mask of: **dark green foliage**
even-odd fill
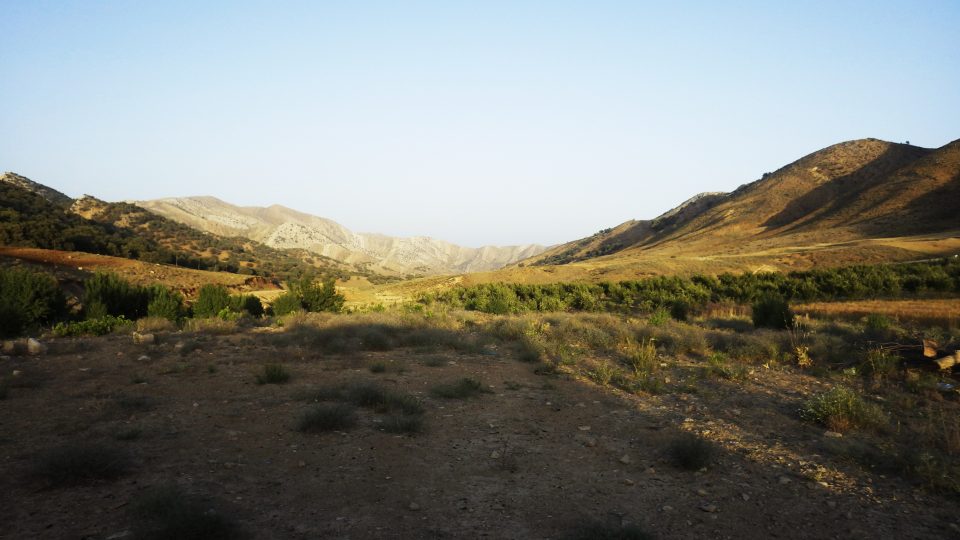
[[[129,320],[136,320],[146,315],[151,293],[149,288],[134,285],[114,274],[98,272],[85,281],[83,300],[85,319],[97,319],[108,315],[116,317],[122,316]]]
[[[290,373],[280,364],[266,364],[263,369],[263,373],[256,376],[257,383],[261,385],[266,384],[283,384],[289,381],[290,377]]]
[[[152,317],[160,317],[175,322],[179,321],[184,316],[184,297],[178,292],[174,291],[162,286],[158,285],[150,288],[150,299],[147,308],[147,314]]]
[[[230,309],[231,305],[230,293],[226,287],[222,285],[206,284],[200,288],[197,300],[193,306],[193,313],[196,318],[208,318],[218,316],[222,311]]]
[[[0,268],[0,338],[15,337],[32,328],[52,323],[66,314],[66,300],[54,277],[48,274],[31,272],[27,270]]]
[[[320,403],[307,411],[301,416],[295,429],[302,432],[319,432],[349,429],[355,425],[357,421],[356,413],[352,406],[341,403]]]
[[[287,292],[276,298],[271,305],[274,315],[281,316],[303,309],[303,307],[300,299],[294,292]]]
[[[438,293],[421,295],[419,301],[427,305],[436,302],[463,309],[493,313],[506,313],[564,311],[608,311],[651,312],[658,308],[666,309],[673,318],[681,320],[692,311],[708,302],[732,301],[744,305],[768,297],[780,297],[788,301],[832,300],[889,297],[897,298],[909,295],[960,292],[960,260],[951,259],[933,262],[848,267],[816,270],[806,272],[722,274],[717,277],[698,275],[688,278],[677,276],[661,276],[615,283],[562,283],[542,285],[509,284],[497,283],[455,288]]]
[[[345,300],[343,296],[337,293],[334,279],[329,279],[321,283],[317,283],[313,278],[309,276],[302,279],[295,288],[295,290],[300,298],[303,308],[311,312],[341,312]]]
[[[237,297],[241,300],[238,301],[240,309],[253,317],[258,318],[264,314],[264,308],[259,298],[252,295],[244,295]]]
[[[409,434],[422,433],[424,425],[423,416],[420,414],[412,414],[394,413],[386,416],[383,420],[381,425],[383,430],[389,433]]]
[[[568,537],[571,540],[651,540],[653,536],[636,525],[630,524],[624,526],[618,525],[612,525],[599,521],[590,521],[574,528],[574,532]]]
[[[794,317],[787,301],[779,296],[770,295],[762,298],[752,304],[752,319],[754,326],[761,328],[784,329],[790,328],[793,324]]]
[[[431,392],[434,396],[449,399],[465,399],[489,392],[479,381],[471,378],[462,378],[456,382],[432,387]]]
[[[33,477],[45,482],[52,487],[78,484],[102,480],[114,480],[126,474],[132,466],[130,458],[127,453],[117,448],[107,446],[88,444],[71,444],[46,451],[35,457],[32,472]]]
[[[131,508],[131,516],[135,522],[134,535],[138,540],[166,540],[170,539],[189,540],[230,540],[244,537],[239,527],[232,518],[220,511],[216,510],[210,502],[199,497],[186,494],[176,487],[170,486],[152,489],[137,498]]]
[[[369,369],[371,373],[382,373],[386,372],[387,368],[386,363],[382,362],[377,362],[370,364]]]
[[[716,448],[712,443],[697,435],[690,433],[683,433],[672,440],[668,448],[670,458],[674,465],[685,470],[698,470],[709,465],[716,452]]]

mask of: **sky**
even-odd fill
[[[282,205],[335,220],[355,231],[438,238],[467,246],[564,243],[632,219],[651,219],[700,191],[729,191],[825,146],[866,136],[936,148],[960,137],[960,1],[713,2],[568,1],[308,2],[0,1],[0,166],[76,197],[84,193],[112,201],[208,194],[244,206]]]

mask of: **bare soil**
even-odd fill
[[[897,477],[885,477],[830,457],[822,450],[826,430],[799,420],[796,411],[807,395],[823,389],[823,382],[802,373],[759,368],[744,381],[704,381],[696,393],[633,396],[570,377],[540,375],[501,345],[476,354],[410,349],[327,356],[302,348],[271,345],[269,337],[279,330],[258,328],[227,336],[163,335],[157,345],[134,345],[129,336],[53,340],[46,356],[0,358],[0,376],[10,382],[9,394],[0,403],[0,538],[120,538],[135,525],[127,509],[149,487],[173,484],[188,492],[215,498],[252,538],[563,538],[588,520],[610,525],[635,524],[661,538],[944,538],[958,535],[956,503]],[[380,431],[380,415],[362,410],[359,424],[350,431],[308,434],[293,429],[298,416],[311,405],[300,396],[317,385],[354,380],[374,381],[420,398],[426,408],[424,433],[398,436]],[[134,458],[133,471],[119,479],[53,488],[29,475],[38,453],[50,448],[93,441],[127,450]],[[719,445],[719,454],[701,471],[685,471],[670,464],[668,443],[682,431],[699,433]],[[492,392],[462,401],[432,397],[430,387],[464,377],[480,379]],[[293,375],[288,385],[256,385],[255,376],[267,362],[281,362]],[[177,342],[192,342],[198,347],[183,356],[174,349]],[[141,430],[135,440],[117,441],[117,433]],[[368,370],[374,361],[387,364],[384,374]]]

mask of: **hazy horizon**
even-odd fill
[[[444,3],[334,5],[307,3],[166,3],[152,6],[121,2],[0,3],[0,16],[7,22],[0,63],[8,82],[0,90],[0,170],[12,171],[76,197],[84,193],[112,201],[207,195],[241,206],[280,205],[333,220],[357,232],[431,237],[467,246],[563,243],[631,219],[651,219],[701,191],[730,191],[811,152],[842,141],[870,137],[936,148],[960,137],[960,4],[945,2],[853,2],[794,5],[742,4],[735,8],[702,3],[664,6],[624,2],[451,5]]]

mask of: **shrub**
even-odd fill
[[[355,425],[357,421],[356,413],[352,406],[340,403],[335,404],[327,403],[321,403],[306,411],[300,418],[295,429],[302,432],[319,432],[349,429]]]
[[[879,348],[872,348],[865,352],[863,360],[859,366],[859,371],[865,376],[877,379],[889,378],[897,373],[900,363],[900,359],[898,355],[890,351]]]
[[[238,324],[236,320],[228,320],[217,318],[207,318],[205,319],[191,319],[187,320],[184,327],[186,331],[193,332],[215,334],[232,334],[238,330]]]
[[[126,474],[131,469],[131,461],[127,453],[113,447],[89,444],[63,446],[46,451],[35,457],[31,476],[44,481],[52,487],[85,483],[100,480],[114,480]]]
[[[263,368],[263,373],[256,376],[257,383],[261,385],[268,384],[283,384],[289,381],[290,377],[290,373],[280,364],[266,364]]]
[[[289,314],[302,309],[303,307],[300,299],[294,292],[286,292],[275,299],[271,305],[274,315],[281,316]]]
[[[114,274],[98,272],[84,282],[83,302],[85,318],[90,319],[98,319],[108,315],[116,317],[122,316],[129,320],[135,320],[147,314],[151,293],[149,289],[144,287],[133,285],[124,279]]]
[[[218,316],[224,309],[229,310],[231,305],[230,293],[224,285],[205,284],[200,288],[197,300],[193,306],[193,313],[196,318],[210,318]]]
[[[393,413],[385,417],[381,425],[384,431],[391,433],[396,433],[407,434],[420,433],[423,429],[424,422],[422,414],[413,414]]]
[[[0,268],[0,338],[17,337],[30,328],[51,323],[66,314],[66,300],[54,277],[48,274],[38,273],[17,269]]]
[[[478,381],[471,378],[463,378],[455,382],[436,386],[431,389],[431,392],[434,396],[447,399],[464,399],[476,396],[482,393],[490,392]]]
[[[155,286],[150,289],[150,299],[147,308],[147,314],[151,317],[163,318],[173,322],[177,322],[183,317],[184,313],[183,296],[178,292],[174,291],[162,286]]]
[[[228,516],[212,508],[210,502],[195,496],[188,495],[176,487],[170,486],[152,489],[140,496],[131,507],[131,516],[135,522],[134,537],[143,540],[179,539],[184,540],[229,540],[243,537],[237,524]]]
[[[778,296],[769,295],[762,298],[752,305],[752,320],[755,326],[759,328],[788,329],[793,325],[794,317],[786,300]]]
[[[573,528],[573,531],[568,538],[571,540],[650,540],[654,537],[638,526],[632,524],[615,526],[599,521],[589,521]]]
[[[661,326],[671,319],[670,313],[667,309],[663,308],[657,308],[649,317],[647,321],[649,325],[654,326]]]
[[[150,316],[139,319],[136,323],[136,330],[141,333],[166,332],[175,331],[177,328],[175,322],[163,317]]]
[[[308,311],[313,312],[341,312],[345,300],[344,296],[337,293],[334,279],[330,278],[319,284],[309,277],[305,277],[301,281],[297,289],[304,308]]]
[[[657,358],[657,353],[653,338],[649,339],[638,342],[629,341],[625,353],[627,360],[637,376],[653,373],[659,369],[659,362]]]
[[[124,316],[115,317],[108,315],[95,319],[91,319],[66,323],[58,323],[51,329],[54,335],[60,337],[73,337],[87,335],[100,336],[112,333],[119,329],[132,325],[131,321],[127,320]]]
[[[687,470],[698,470],[710,464],[716,452],[716,448],[713,443],[695,434],[685,432],[673,439],[670,443],[668,449],[670,458],[673,464],[678,467]]]
[[[230,297],[230,310],[237,313],[244,312],[255,318],[260,318],[264,313],[264,308],[259,298],[253,295],[238,295]]]
[[[823,425],[834,431],[842,432],[852,428],[878,428],[886,422],[886,416],[879,406],[864,401],[862,397],[854,391],[846,387],[838,386],[828,391],[815,395],[808,400],[800,410],[800,416],[805,420],[815,422]]]

